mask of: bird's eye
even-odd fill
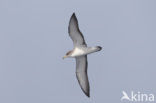
[[[72,52],[70,51],[65,54],[68,55]]]

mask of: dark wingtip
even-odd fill
[[[82,87],[81,88],[85,95],[89,98],[90,96],[90,91],[88,87],[88,90],[85,91]]]
[[[72,19],[72,17],[76,17],[75,12],[74,12],[71,17]]]
[[[88,94],[87,97],[90,98],[90,94]]]
[[[85,95],[89,98],[90,97],[90,93],[88,92],[87,94],[85,91]]]

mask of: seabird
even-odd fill
[[[87,54],[88,54],[99,51],[102,49],[100,46],[91,47],[87,47],[87,45],[84,39],[84,37],[79,29],[78,22],[77,18],[76,17],[74,12],[70,19],[68,29],[69,36],[70,36],[73,42],[74,46],[73,50],[70,51],[66,53],[66,54],[63,58],[63,59],[66,58],[75,58],[76,60],[76,76],[80,86],[82,90],[86,95],[86,96],[90,97],[90,89],[87,73],[87,68],[88,64],[87,59]]]

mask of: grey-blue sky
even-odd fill
[[[97,102],[109,103],[120,102],[121,92],[122,90],[129,91],[134,90],[148,93],[152,92],[156,94],[156,89],[154,80],[156,71],[156,67],[155,63],[156,59],[156,46],[155,48],[156,40],[156,12],[155,14],[156,7],[155,5],[156,1],[152,0],[96,0],[92,1],[88,0],[68,0],[64,1],[58,0],[1,0],[0,3],[0,60],[0,103],[52,103],[59,103],[63,102],[66,103],[73,102],[92,103]],[[84,35],[86,41],[89,46],[99,45],[103,47],[102,51],[88,56],[89,61],[88,72],[91,89],[91,97],[89,100],[82,92],[75,77],[75,59],[70,59],[62,60],[62,56],[69,50],[72,49],[72,42],[68,35],[68,25],[69,19],[73,12],[75,12],[79,21],[80,29]]]

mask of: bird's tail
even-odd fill
[[[87,54],[88,54],[100,51],[102,48],[103,47],[97,46],[93,47],[88,47],[87,50]]]
[[[97,46],[96,45],[97,51],[100,51],[102,48],[103,47]]]

